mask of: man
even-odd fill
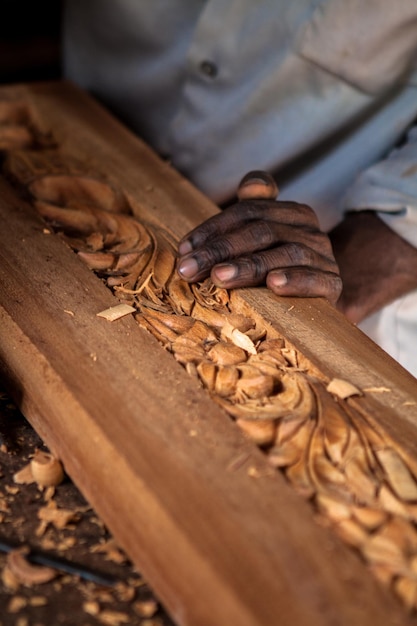
[[[368,0],[365,4],[357,0],[230,0],[154,0],[151,5],[133,0],[68,0],[65,15],[66,75],[100,98],[161,154],[219,204],[231,203],[242,175],[255,169],[238,188],[239,201],[188,235],[180,245],[179,271],[186,280],[195,281],[210,273],[214,281],[225,288],[266,283],[278,295],[325,296],[416,376],[417,371],[417,282],[417,130],[412,128],[417,119],[417,5],[414,0]],[[279,201],[271,199],[272,183],[261,169],[272,173],[280,188]]]

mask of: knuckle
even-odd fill
[[[233,248],[228,239],[224,237],[213,240],[210,243],[210,245],[205,247],[204,250],[200,250],[200,260],[206,265],[210,265],[229,260],[233,257]]]
[[[286,244],[281,247],[281,252],[286,262],[289,266],[306,265],[312,265],[314,261],[312,252],[309,248],[302,244],[294,242],[291,242]]]
[[[240,217],[244,217],[248,222],[257,220],[262,221],[266,221],[268,218],[268,213],[275,209],[277,202],[274,200],[267,200],[258,198],[254,199],[241,199],[238,204],[234,205],[235,210],[239,213]]]
[[[258,284],[264,281],[269,268],[268,267],[266,262],[262,255],[255,254],[253,255],[240,257],[236,264],[238,269],[238,278],[248,280],[253,284]]]
[[[258,220],[253,222],[250,226],[250,235],[252,240],[256,242],[257,246],[261,245],[266,248],[273,244],[275,242],[276,238],[274,231],[269,221],[264,220]]]
[[[319,223],[318,218],[314,210],[309,205],[292,201],[280,202],[278,200],[277,204],[281,204],[284,208],[292,214],[294,222],[301,223],[315,230],[319,229]]]
[[[297,211],[298,211],[308,219],[311,223],[318,224],[318,219],[316,214],[314,210],[309,205],[301,203],[297,205]]]

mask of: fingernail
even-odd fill
[[[198,266],[197,261],[193,258],[184,259],[179,265],[178,268],[179,273],[185,278],[192,278],[196,274],[198,270]]]
[[[275,272],[270,272],[268,279],[270,286],[277,287],[281,287],[285,286],[288,282],[288,278],[285,272],[277,271]]]
[[[237,268],[235,265],[227,264],[222,265],[218,265],[214,270],[214,274],[217,279],[222,282],[226,282],[236,277],[237,272]]]
[[[178,250],[180,255],[184,255],[189,253],[193,250],[191,242],[189,240],[185,240],[179,243]]]
[[[279,190],[273,178],[267,172],[259,171],[253,171],[244,176],[238,187],[237,194],[239,200],[248,200],[259,199],[274,200],[278,195]]]
[[[266,186],[270,185],[273,180],[271,176],[266,172],[259,170],[255,170],[246,174],[242,179],[240,183],[240,186],[255,184],[262,184]]]

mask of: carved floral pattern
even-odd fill
[[[176,242],[167,231],[139,221],[132,216],[125,194],[95,172],[88,174],[83,164],[70,161],[49,145],[33,150],[33,137],[40,136],[29,123],[27,133],[16,130],[16,136],[32,136],[32,140],[4,142],[9,103],[0,103],[0,145],[5,151],[3,171],[27,196],[39,213],[76,253],[113,291],[120,300],[135,306],[137,322],[155,337],[201,383],[211,396],[264,452],[271,465],[283,472],[291,485],[314,505],[319,522],[330,527],[346,542],[356,548],[379,580],[392,588],[410,611],[417,608],[417,484],[414,461],[392,442],[382,430],[377,430],[348,398],[341,400],[326,390],[326,381],[304,365],[300,366],[298,353],[270,327],[234,311],[228,291],[216,288],[209,280],[190,286],[176,274]],[[10,124],[25,125],[25,113],[15,113]],[[26,111],[22,103],[18,111]]]

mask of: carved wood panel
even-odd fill
[[[3,99],[0,103],[0,147],[3,153],[1,172],[43,218],[45,222],[112,291],[120,301],[135,307],[134,317],[204,388],[213,400],[223,409],[263,452],[272,470],[282,472],[288,482],[315,509],[317,521],[355,549],[381,584],[392,590],[409,611],[417,609],[417,461],[367,412],[360,399],[368,393],[384,393],[384,388],[362,389],[342,379],[329,381],[328,377],[267,321],[243,312],[229,292],[215,287],[209,280],[193,285],[186,284],[175,271],[177,238],[169,229],[137,217],[141,210],[132,195],[109,179],[105,172],[91,166],[91,159],[75,159],[62,152],[54,130],[37,127],[36,114],[24,100]]]

